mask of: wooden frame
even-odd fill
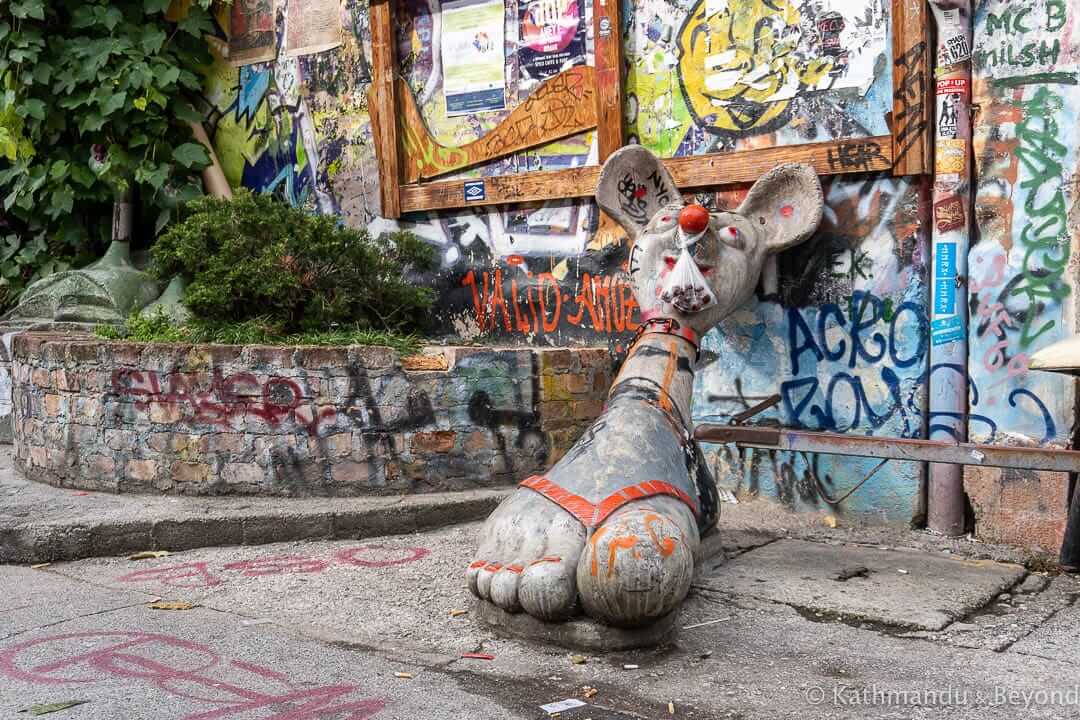
[[[408,212],[592,196],[599,176],[600,165],[461,180],[438,180],[439,176],[595,128],[600,164],[624,143],[623,96],[621,83],[622,49],[618,0],[593,0],[594,67],[575,67],[547,80],[484,137],[459,149],[442,146],[429,134],[406,82],[398,77],[394,28],[395,0],[370,0],[373,80],[369,105],[378,162],[382,216],[395,219]],[[927,174],[932,156],[930,125],[932,98],[928,11],[923,2],[892,0],[894,109],[888,119],[891,135],[666,159],[664,163],[681,189],[751,182],[780,162],[803,162],[813,165],[820,175],[889,171],[896,175]],[[466,191],[478,187],[483,190],[466,202]]]

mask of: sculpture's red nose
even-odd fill
[[[708,210],[700,204],[689,204],[680,211],[679,218],[679,224],[681,229],[687,234],[696,235],[704,231],[708,226],[710,216]]]

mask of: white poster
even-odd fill
[[[442,23],[441,54],[447,115],[452,116],[505,109],[504,4],[502,0],[455,0],[442,4]]]

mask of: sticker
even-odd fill
[[[464,198],[465,202],[472,202],[481,201],[486,199],[486,189],[484,180],[464,181]]]
[[[611,20],[607,17],[601,17],[599,24],[599,30],[600,36],[605,38],[610,36],[611,32]]]
[[[949,78],[936,80],[936,95],[960,94],[963,95],[967,93],[968,82],[966,78]]]
[[[958,34],[946,39],[941,45],[939,52],[939,65],[944,66],[957,64],[966,61],[970,58],[970,48],[966,34]]]
[[[933,311],[934,315],[953,315],[956,311],[956,278],[946,278],[944,279],[939,279],[935,282],[934,303],[934,307]]]
[[[949,78],[937,81],[935,86],[937,98],[937,114],[938,120],[937,137],[947,139],[957,139],[961,105],[968,93],[968,83],[966,78]]]
[[[956,139],[958,136],[961,96],[958,92],[937,96],[937,115],[938,119],[937,138],[942,139]]]
[[[965,225],[965,216],[963,203],[959,197],[951,197],[940,201],[934,205],[934,218],[937,229],[940,233],[944,233],[961,228]]]
[[[954,139],[944,138],[937,140],[935,151],[935,172],[939,175],[949,175],[958,177],[966,170],[967,144],[964,139]]]
[[[956,251],[957,245],[953,242],[935,244],[934,249],[935,274],[938,279],[956,277]]]
[[[955,315],[950,317],[933,320],[931,323],[931,331],[932,345],[937,346],[943,345],[952,342],[963,340],[966,336],[962,320],[959,316]]]

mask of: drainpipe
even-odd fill
[[[933,197],[930,378],[929,383],[930,439],[957,443],[965,441],[968,394],[967,358],[968,354],[967,261],[971,224],[972,161],[970,100],[971,96],[971,52],[973,31],[970,0],[929,0],[937,31],[937,48],[935,68],[935,167]],[[951,537],[965,533],[965,500],[962,465],[930,463],[927,505],[928,526],[931,530]]]

